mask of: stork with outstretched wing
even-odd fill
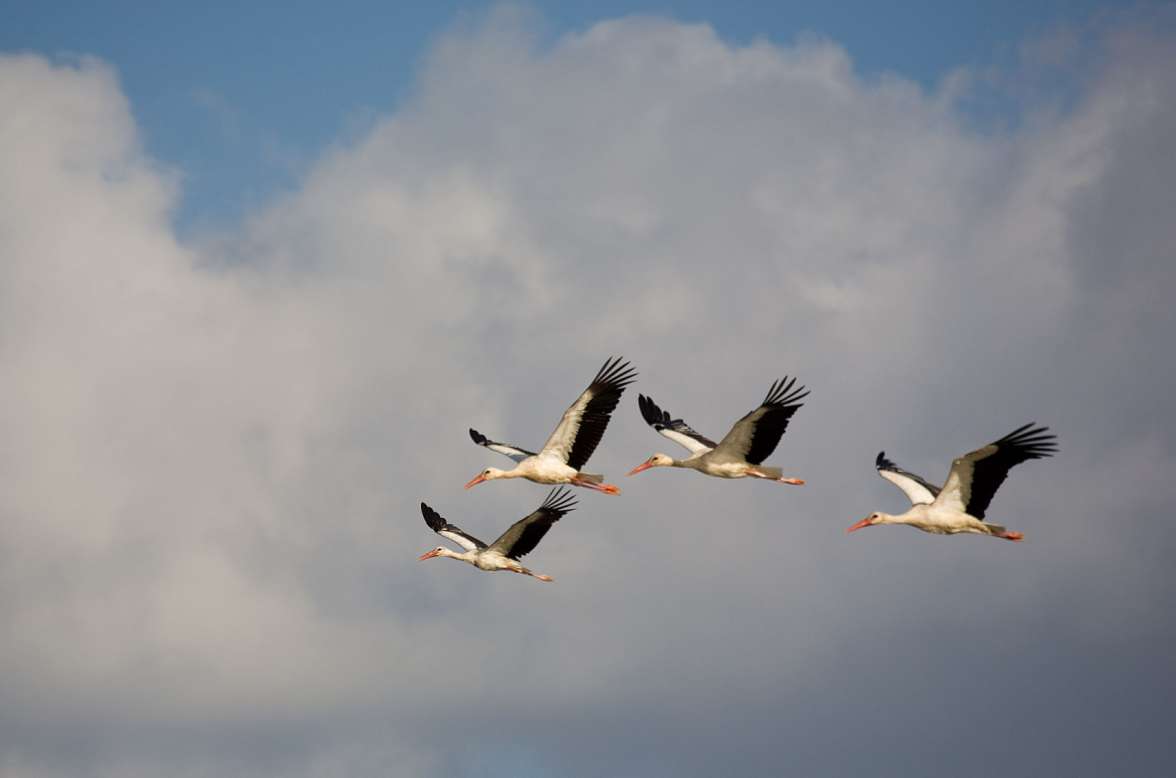
[[[589,488],[608,494],[619,494],[620,490],[615,485],[604,483],[601,475],[581,472],[598,445],[625,388],[636,379],[637,371],[619,357],[605,362],[590,384],[567,410],[541,450],[537,453],[511,445],[495,442],[473,429],[468,432],[475,443],[507,456],[517,464],[513,469],[486,468],[464,486],[468,489],[487,480],[521,478],[544,484],[567,484]]]
[[[775,450],[793,415],[803,405],[800,401],[810,393],[802,386],[797,387],[795,378],[786,377],[772,384],[763,402],[736,422],[724,438],[717,444],[696,431],[681,419],[673,419],[670,414],[657,406],[651,398],[641,395],[637,399],[643,419],[658,433],[689,450],[690,456],[680,460],[658,452],[629,472],[630,476],[655,467],[674,467],[691,469],[706,475],[725,478],[753,477],[794,485],[804,485],[803,479],[783,477],[782,468],[762,465],[763,461]]]
[[[481,570],[491,572],[504,570],[532,576],[547,583],[554,580],[549,576],[533,572],[519,562],[520,558],[533,551],[555,522],[575,507],[576,499],[564,488],[556,488],[551,491],[543,503],[534,511],[516,522],[492,543],[486,544],[446,520],[425,503],[421,502],[421,510],[427,524],[436,533],[462,547],[463,552],[456,552],[441,545],[419,557],[419,562],[436,557],[446,557],[467,562]]]
[[[876,467],[880,475],[900,488],[911,501],[912,507],[905,513],[897,515],[875,512],[848,528],[847,533],[880,524],[904,524],[934,534],[952,534],[967,533],[987,535],[1014,541],[1023,540],[1023,533],[1008,530],[1001,525],[984,521],[990,502],[1011,468],[1025,461],[1052,456],[1057,451],[1056,436],[1050,433],[1048,427],[1037,427],[1030,422],[998,440],[954,460],[946,482],[940,490],[922,478],[899,467],[880,452],[876,459]]]

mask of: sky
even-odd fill
[[[304,2],[200,3],[79,2],[64,0],[54,3],[5,3],[7,24],[0,26],[0,51],[39,53],[60,60],[96,57],[115,68],[146,152],[183,176],[183,190],[176,208],[176,225],[181,234],[230,226],[269,201],[278,192],[295,188],[325,150],[334,144],[354,142],[414,93],[423,64],[440,35],[479,23],[491,5],[458,2],[400,3],[348,0],[330,4]],[[968,3],[909,2],[883,10],[868,2],[673,2],[642,4],[621,0],[574,1],[517,5],[537,39],[546,45],[604,19],[650,14],[710,26],[727,42],[744,45],[759,39],[787,43],[803,37],[832,38],[847,50],[859,75],[870,76],[894,72],[929,88],[961,66],[1007,63],[1024,40],[1108,13],[1113,6],[1091,0],[1043,0],[1031,4],[1012,2]]]
[[[1158,775],[1169,767],[1174,675],[1176,442],[1171,184],[1176,178],[1176,17],[1171,6],[1082,3],[968,6],[628,4],[560,6],[456,5],[393,12],[375,5],[139,10],[129,4],[12,6],[0,34],[0,376],[0,776],[261,776]],[[460,486],[499,457],[470,443],[466,429],[536,448],[606,357],[621,353],[640,371],[589,466],[623,488],[619,498],[588,492],[527,559],[554,584],[416,557],[438,544],[418,513],[421,500],[475,536],[492,537],[542,502],[546,488],[519,481]],[[1015,468],[988,513],[1027,540],[931,536],[898,526],[843,532],[871,510],[902,511],[903,496],[873,471],[878,450],[934,482],[958,456],[1031,420],[1058,433],[1059,455]],[[638,392],[715,438],[787,373],[813,391],[770,460],[806,486],[718,480],[670,469],[623,477],[655,451],[680,454],[640,420]]]

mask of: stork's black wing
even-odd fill
[[[799,402],[809,394],[803,385],[795,388],[796,380],[786,376],[773,384],[760,406],[747,414],[737,422],[719,444],[717,448],[723,450],[754,465],[760,464],[773,452],[787,428],[791,418],[803,404]]]
[[[994,442],[954,460],[948,479],[937,501],[982,520],[994,495],[1006,478],[1011,468],[1028,460],[1048,457],[1057,452],[1056,438],[1047,427],[1036,427],[1031,423],[1023,426]]]
[[[564,487],[558,487],[551,491],[543,503],[532,513],[516,522],[491,544],[491,548],[499,550],[505,556],[516,559],[520,558],[533,550],[555,522],[575,508],[576,498]]]
[[[543,453],[553,454],[564,460],[570,467],[579,470],[585,465],[599,443],[623,392],[626,387],[635,380],[637,373],[628,363],[618,357],[606,361],[591,383],[565,412],[559,424],[543,447]]]

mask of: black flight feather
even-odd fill
[[[1004,481],[1012,467],[1029,460],[1048,457],[1057,452],[1056,435],[1051,434],[1048,427],[1036,427],[1030,422],[989,445],[997,447],[995,451],[970,459],[990,446],[985,447],[956,461],[972,461],[972,480],[965,510],[970,515],[982,519],[995,493]]]
[[[579,471],[587,462],[598,445],[609,422],[611,414],[616,407],[625,388],[635,380],[637,373],[630,364],[619,357],[606,361],[587,389],[590,397],[582,413],[578,429],[568,454],[567,465]]]
[[[556,521],[575,508],[576,498],[564,487],[557,487],[550,492],[544,502],[532,513],[516,522],[491,545],[506,556],[517,560],[534,549]]]
[[[762,411],[762,415],[756,423],[745,460],[754,465],[760,464],[774,451],[786,429],[792,416],[803,404],[798,401],[810,394],[803,385],[794,389],[797,380],[786,377],[774,382],[761,405],[745,417]]]

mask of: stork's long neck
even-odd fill
[[[914,506],[901,514],[895,515],[884,513],[880,513],[881,518],[879,524],[900,524],[909,525],[914,523],[923,517],[923,506]]]
[[[470,551],[456,552],[443,547],[437,555],[473,564],[477,555],[477,551]]]
[[[525,475],[525,463],[517,463],[514,467],[508,470],[491,468],[491,474],[486,476],[486,480],[511,479],[521,477]]]

